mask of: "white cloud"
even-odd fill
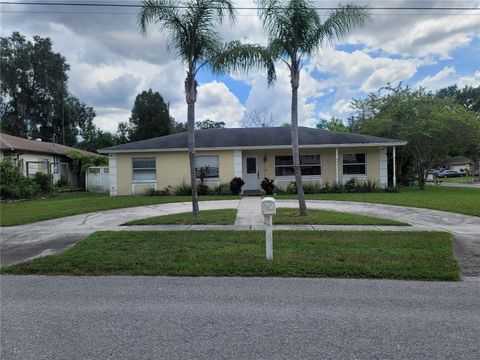
[[[480,86],[480,71],[477,70],[475,73],[470,76],[464,76],[460,78],[459,78],[457,83],[460,88],[467,86],[477,87]]]
[[[227,127],[239,127],[243,116],[244,108],[238,99],[228,88],[224,83],[216,81],[202,84],[198,87],[198,93],[195,112],[197,121],[209,119],[215,121],[224,121]],[[170,109],[173,117],[179,122],[186,122],[187,118],[187,106],[185,100],[172,104]]]
[[[434,75],[428,75],[422,80],[418,83],[419,86],[427,88],[429,90],[436,90],[446,86],[453,82],[453,75],[455,75],[456,71],[454,67],[449,67],[447,66]]]

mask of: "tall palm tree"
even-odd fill
[[[169,48],[182,60],[186,67],[186,77],[184,83],[187,107],[187,120],[188,142],[192,196],[192,204],[193,216],[197,219],[199,213],[196,177],[195,142],[194,126],[195,122],[195,105],[197,98],[197,85],[196,76],[201,68],[208,67],[214,72],[221,72],[229,70],[248,70],[255,67],[267,68],[269,83],[275,79],[275,69],[268,52],[258,45],[243,44],[239,41],[223,44],[215,27],[222,23],[226,16],[235,21],[235,10],[232,2],[228,0],[186,0],[182,1],[166,0],[144,0],[138,16],[138,22],[141,32],[145,34],[150,23],[157,23],[161,31],[166,31],[168,39]]]
[[[279,60],[286,64],[290,72],[290,77],[292,94],[291,101],[291,123],[292,153],[296,185],[299,203],[300,215],[307,215],[307,209],[304,194],[299,157],[298,120],[298,90],[300,83],[300,72],[302,64],[308,56],[312,55],[325,42],[332,42],[344,36],[357,26],[363,25],[368,18],[369,14],[364,8],[353,5],[340,6],[329,14],[328,18],[323,22],[311,2],[307,0],[258,0],[260,17],[269,37],[269,47],[274,59]]]

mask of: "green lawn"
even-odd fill
[[[110,197],[109,195],[83,192],[76,193],[66,193],[54,198],[7,203],[1,203],[0,208],[0,226],[6,226],[19,225],[33,222],[96,211],[156,204],[187,201],[191,201],[191,196],[128,196]],[[199,196],[200,201],[237,199],[240,197],[230,196]]]
[[[293,224],[326,225],[393,225],[408,226],[409,224],[402,222],[386,219],[343,212],[332,211],[313,209],[308,210],[308,216],[300,216],[297,209],[281,208],[277,208],[277,214],[273,218],[273,224]]]
[[[334,277],[407,279],[426,280],[459,280],[459,267],[453,255],[451,234],[438,232],[381,232],[363,231],[341,232],[321,231],[275,231],[274,236],[274,261],[267,261],[264,257],[264,233],[257,231],[209,231],[123,232],[101,232],[93,234],[70,249],[57,255],[38,258],[26,263],[2,267],[0,272],[9,274],[128,275],[226,276]]]
[[[125,225],[182,225],[199,224],[203,225],[207,224],[226,225],[233,225],[236,219],[237,209],[220,209],[218,210],[208,210],[200,211],[200,216],[198,219],[194,219],[191,212],[166,215],[147,218],[126,223]]]
[[[306,198],[312,200],[328,200],[351,201],[386,204],[426,208],[440,210],[476,216],[480,216],[480,189],[466,188],[446,188],[430,186],[421,192],[417,187],[413,188],[404,188],[398,193],[350,193],[328,194],[307,194]],[[276,199],[296,199],[296,195],[276,195]]]
[[[474,177],[472,176],[466,176],[466,177],[448,178],[439,178],[438,180],[439,182],[458,183],[473,183],[474,181]]]

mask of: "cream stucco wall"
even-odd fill
[[[183,182],[189,184],[189,165],[188,152],[178,152],[138,153],[125,153],[116,155],[117,183],[117,195],[133,195],[135,186],[137,186],[137,194],[152,186],[160,190],[168,186],[174,186]],[[338,148],[338,182],[346,182],[352,176],[343,176],[343,167],[342,161],[344,153],[366,153],[366,176],[354,176],[360,180],[370,180],[379,183],[380,179],[380,147],[363,147],[358,148]],[[250,150],[241,152],[242,159],[253,154],[258,158],[259,179],[267,178],[274,179],[278,186],[286,187],[294,178],[275,178],[275,155],[290,155],[292,150],[286,149],[281,150]],[[304,155],[313,154],[320,154],[322,170],[322,175],[318,177],[306,177],[304,181],[323,184],[336,182],[336,158],[335,148],[319,148],[317,149],[301,149],[300,153]],[[138,183],[132,186],[132,161],[134,157],[156,157],[157,180],[149,183]],[[234,164],[234,150],[224,150],[220,151],[197,151],[197,156],[215,155],[219,157],[219,180],[214,184],[227,183],[235,176]]]
[[[168,186],[174,186],[183,182],[189,184],[190,182],[189,161],[188,152],[184,152],[130,153],[116,154],[117,186],[117,195],[130,195],[143,192],[148,188],[154,187],[157,189],[163,189]],[[157,180],[150,182],[132,182],[132,158],[155,157],[156,161],[156,166]],[[217,186],[220,183],[229,182],[234,176],[234,150],[226,151],[201,151],[197,152],[197,156],[207,156],[211,155],[218,156],[219,160],[219,181],[214,182]]]

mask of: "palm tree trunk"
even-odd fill
[[[199,217],[198,195],[197,193],[196,174],[196,161],[195,138],[195,113],[196,91],[196,84],[193,73],[189,71],[185,84],[187,108],[187,125],[188,139],[189,159],[190,171],[192,194],[192,211],[194,219]]]
[[[291,77],[292,92],[291,115],[291,127],[292,149],[292,155],[298,200],[299,202],[299,212],[302,217],[308,215],[305,199],[300,165],[299,154],[298,122],[298,91],[300,74],[296,66],[292,66]]]

